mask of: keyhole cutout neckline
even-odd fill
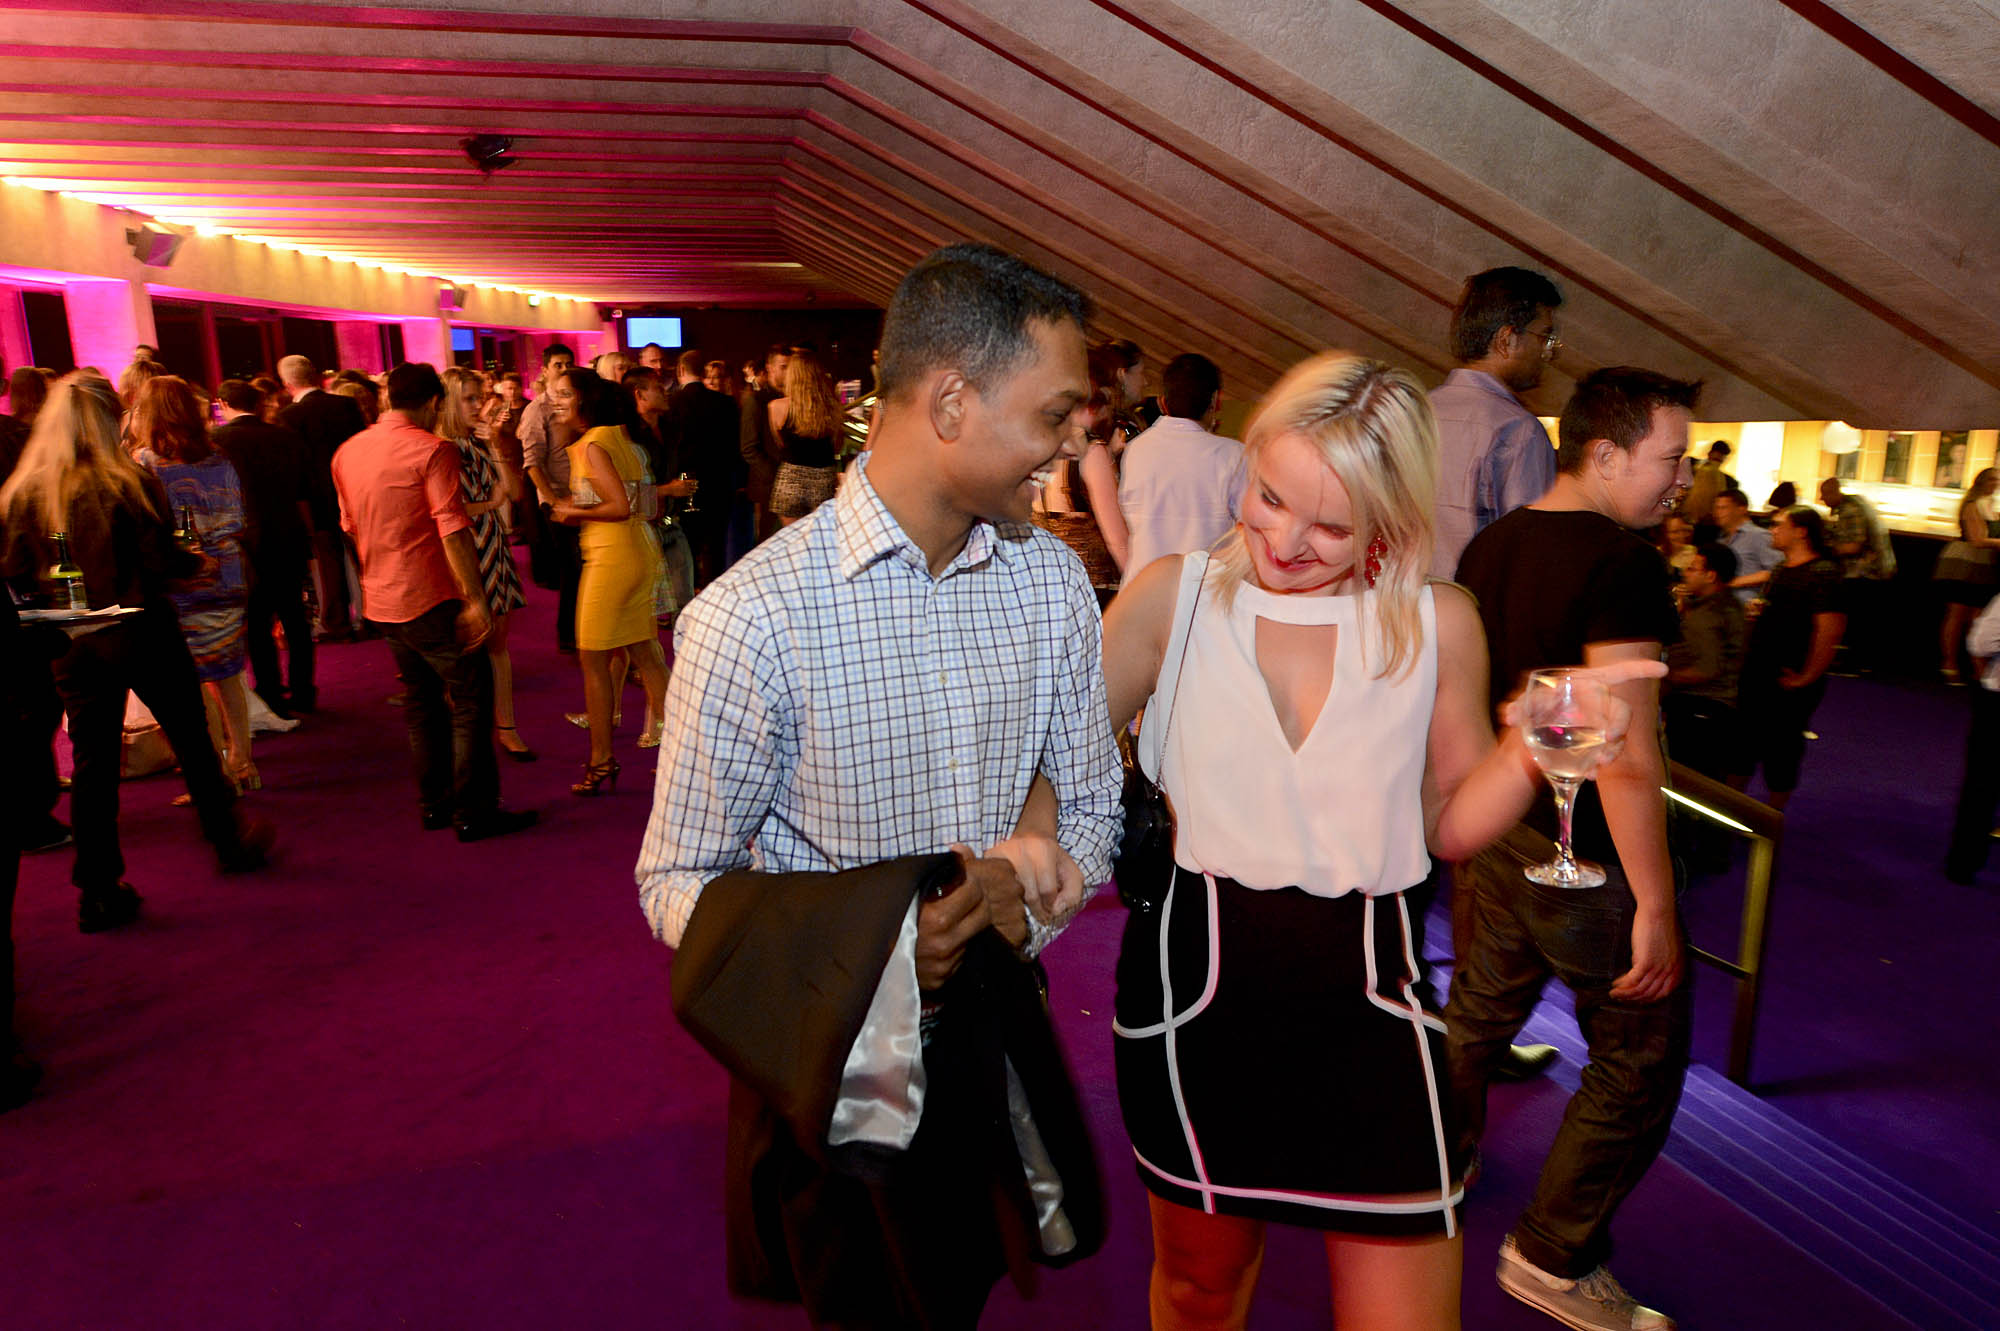
[[[1355,595],[1312,596],[1275,594],[1247,581],[1237,588],[1235,615],[1250,638],[1246,644],[1263,683],[1270,719],[1293,757],[1302,753],[1311,743],[1338,682],[1343,629],[1353,623],[1359,598]],[[1291,701],[1308,705],[1290,709],[1267,667],[1266,624],[1270,635],[1269,650],[1274,654],[1292,647],[1284,639],[1319,640],[1305,654],[1309,660],[1322,651],[1323,675],[1307,669],[1289,692]],[[1295,716],[1297,739],[1285,723],[1288,713]]]

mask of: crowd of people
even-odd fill
[[[833,486],[845,412],[810,346],[776,348],[741,401],[727,393],[723,365],[692,349],[669,365],[659,347],[599,357],[593,371],[555,343],[531,386],[517,373],[404,364],[382,374],[319,370],[304,356],[283,357],[272,375],[225,379],[211,393],[172,373],[143,345],[114,384],[94,368],[59,376],[27,366],[12,372],[0,437],[0,570],[12,589],[6,598],[7,842],[26,854],[74,846],[79,928],[91,933],[128,925],[143,909],[118,841],[119,780],[135,735],[158,736],[225,871],[260,868],[277,830],[240,801],[265,783],[252,751],[257,730],[289,730],[318,711],[317,653],[328,644],[381,640],[393,658],[416,779],[417,824],[473,841],[532,827],[537,813],[501,805],[498,760],[536,761],[517,716],[509,628],[537,582],[552,592],[559,641],[581,665],[579,723],[590,732],[575,795],[616,789],[614,741],[627,668],[646,685],[641,749],[659,745],[670,630],[675,613],[757,539],[745,492],[752,454],[804,475],[797,503],[765,524],[796,519]],[[0,1106],[24,1098],[36,1075],[10,1038]],[[67,723],[73,768],[58,774],[55,737]],[[56,815],[67,784],[70,819]]]
[[[955,244],[920,262],[889,304],[865,448],[814,347],[777,345],[742,380],[699,350],[576,355],[551,343],[534,378],[418,364],[324,375],[302,356],[205,394],[143,354],[122,375],[16,373],[0,498],[0,570],[35,616],[4,600],[10,843],[30,852],[75,841],[80,928],[116,929],[141,910],[117,842],[119,751],[129,689],[162,727],[222,870],[258,869],[275,834],[241,799],[258,787],[253,709],[284,725],[316,712],[315,644],[379,637],[395,659],[421,826],[471,841],[525,831],[538,815],[502,804],[499,758],[536,760],[515,706],[508,620],[552,601],[557,644],[580,668],[581,798],[615,791],[627,674],[644,686],[637,746],[659,750],[658,781],[636,868],[643,913],[684,972],[738,974],[745,994],[801,981],[766,969],[823,944],[866,958],[801,1001],[851,1016],[840,1045],[786,1059],[833,1078],[792,1094],[749,1079],[762,1028],[710,1044],[744,1083],[731,1105],[730,1185],[757,1224],[732,1226],[732,1280],[802,1298],[816,1324],[973,1326],[994,1279],[1028,1253],[1069,1261],[1089,1248],[1084,1179],[1036,1184],[1039,1132],[1061,1109],[1027,1067],[999,974],[1041,953],[1114,870],[1123,785],[1156,783],[1172,807],[1171,860],[1153,882],[1117,869],[1127,905],[1114,1021],[1120,1105],[1151,1210],[1154,1326],[1243,1326],[1274,1221],[1323,1233],[1338,1326],[1457,1327],[1466,1196],[1478,1177],[1487,1087],[1546,1058],[1511,1045],[1551,977],[1570,987],[1591,1062],[1496,1268],[1501,1287],[1573,1328],[1671,1329],[1610,1275],[1611,1223],[1664,1144],[1689,1060],[1691,1001],[1661,787],[1670,756],[1742,786],[1758,771],[1782,808],[1845,629],[1894,566],[1880,516],[1828,479],[1820,510],[1787,502],[1755,515],[1718,442],[1696,468],[1687,446],[1701,385],[1630,366],[1585,374],[1561,414],[1556,447],[1522,401],[1560,351],[1558,286],[1518,267],[1468,278],[1451,320],[1454,371],[1428,394],[1409,371],[1344,351],[1306,359],[1263,396],[1239,442],[1216,433],[1223,376],[1203,355],[1173,357],[1150,398],[1139,347],[1086,344],[1087,297],[997,249]],[[1527,737],[1526,673],[1570,667],[1597,758],[1580,793],[1545,783]],[[1990,470],[1968,490],[1945,657],[2000,634],[1973,620],[2000,541]],[[1448,889],[1456,967],[1441,1004],[1421,962],[1428,902]],[[1573,841],[1603,881],[1547,888],[1523,872]],[[57,819],[52,730],[66,714],[75,758],[67,828]],[[0,1106],[33,1083],[16,1049]],[[751,1263],[733,1245],[783,1239]]]

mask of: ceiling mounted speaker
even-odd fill
[[[440,288],[439,297],[439,308],[442,313],[453,313],[462,311],[464,307],[464,291],[454,286]]]
[[[135,258],[147,267],[169,267],[185,239],[185,235],[165,230],[150,223],[140,227],[126,230],[125,235]]]
[[[469,163],[484,174],[488,175],[515,164],[518,159],[511,155],[513,140],[507,136],[487,134],[480,134],[460,140],[460,146]]]

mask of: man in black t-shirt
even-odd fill
[[[1859,580],[1844,577],[1841,566],[1834,562],[1831,536],[1817,511],[1804,505],[1780,510],[1772,524],[1772,544],[1784,559],[1764,588],[1763,605],[1749,636],[1740,690],[1740,709],[1749,729],[1748,761],[1731,784],[1746,785],[1750,774],[1761,764],[1767,789],[1766,802],[1782,812],[1796,787],[1805,750],[1805,731],[1827,688],[1825,677],[1847,627],[1848,597]]]
[[[1658,739],[1658,680],[1650,677],[1614,687],[1632,711],[1624,749],[1586,784],[1575,802],[1575,850],[1605,867],[1608,882],[1598,888],[1562,889],[1530,884],[1522,871],[1551,857],[1556,813],[1547,790],[1520,826],[1456,870],[1453,912],[1457,965],[1446,1014],[1451,1075],[1469,1147],[1484,1128],[1486,1084],[1552,975],[1570,987],[1591,1060],[1546,1161],[1534,1198],[1503,1245],[1497,1278],[1505,1291],[1573,1326],[1670,1331],[1672,1320],[1631,1300],[1606,1269],[1611,1217],[1664,1145],[1688,1061],[1691,1011],[1661,793],[1666,764]],[[1627,367],[1583,378],[1561,417],[1557,480],[1542,498],[1497,520],[1473,539],[1459,565],[1458,580],[1477,596],[1490,648],[1493,701],[1497,704],[1537,667],[1652,661],[1679,635],[1665,560],[1635,532],[1659,523],[1688,488],[1687,436],[1698,385]]]

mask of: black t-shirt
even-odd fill
[[[1671,569],[1657,549],[1609,517],[1586,511],[1548,512],[1523,507],[1502,517],[1475,536],[1460,559],[1458,579],[1478,600],[1491,660],[1491,697],[1495,706],[1514,692],[1532,669],[1582,664],[1588,644],[1646,641],[1668,644],[1679,640],[1679,626],[1670,591]],[[1578,855],[1614,861],[1616,857],[1593,782],[1586,782],[1575,803],[1574,845]],[[1552,791],[1544,789],[1525,821],[1553,838],[1556,829]]]
[[[1746,652],[1741,688],[1747,693],[1774,690],[1781,671],[1802,669],[1808,660],[1814,632],[1814,618],[1820,613],[1843,613],[1845,592],[1842,567],[1831,560],[1822,558],[1797,566],[1782,565],[1773,570],[1764,591],[1765,605],[1756,620]]]

